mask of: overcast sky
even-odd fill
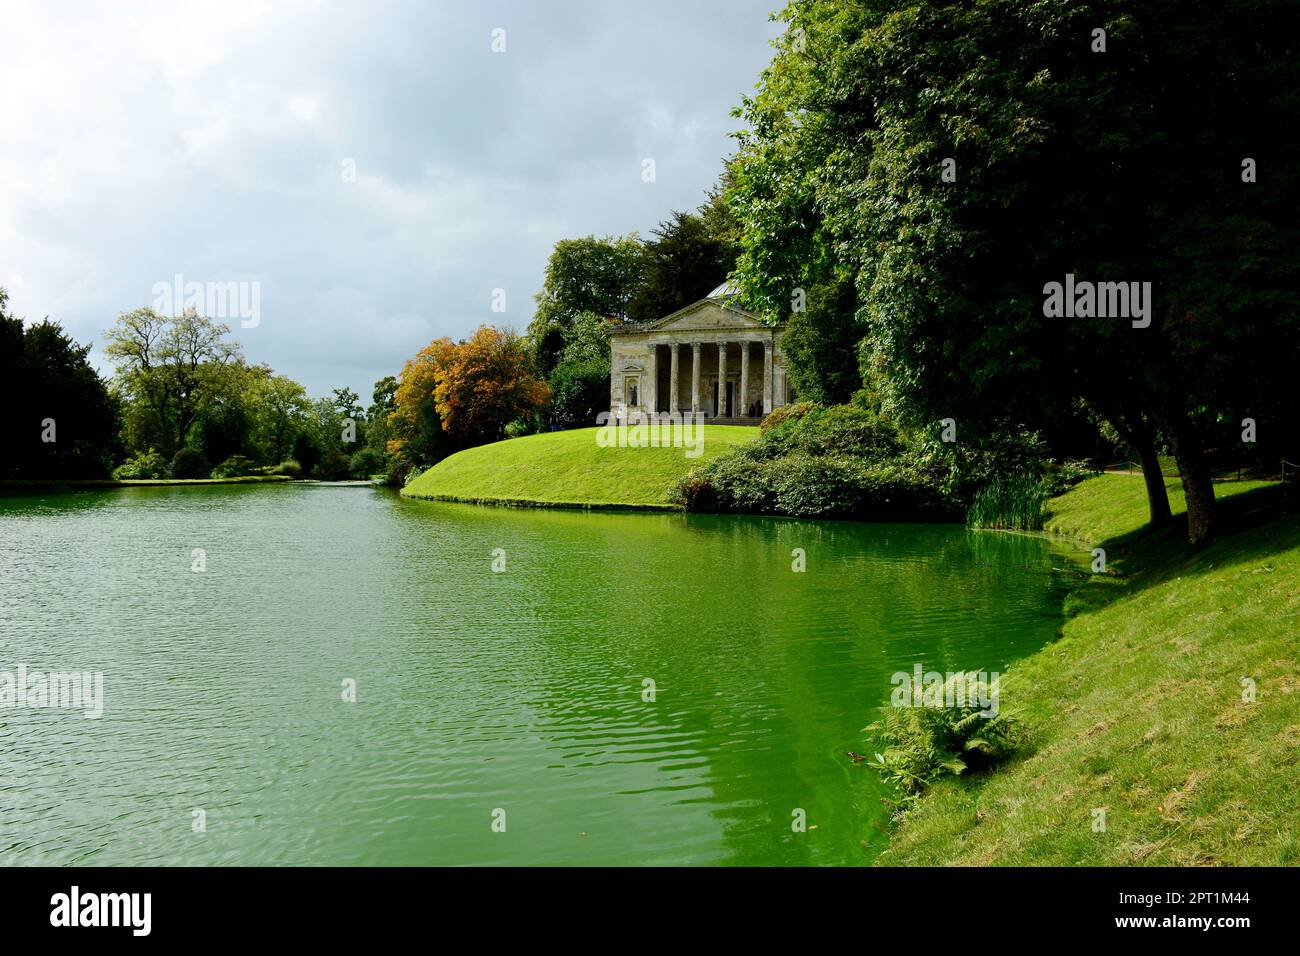
[[[260,314],[256,328],[241,328],[238,314],[226,319],[249,357],[303,382],[315,396],[346,384],[368,399],[373,384],[437,335],[464,336],[482,322],[527,326],[549,249],[562,237],[650,230],[673,209],[694,208],[717,177],[739,121],[729,116],[770,58],[775,0],[585,0],[581,2],[316,2],[18,3],[0,0],[0,145],[0,280],[17,315],[56,318],[79,341],[102,345],[103,332],[120,312],[153,304],[158,282],[258,282]],[[495,288],[505,289],[506,313],[490,310]],[[645,158],[655,162],[655,182],[641,181]],[[505,53],[493,53],[493,32],[504,29]]]

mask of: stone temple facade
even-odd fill
[[[749,422],[792,400],[780,342],[785,326],[763,324],[755,314],[728,303],[732,289],[724,283],[704,298],[654,322],[625,325],[612,330],[610,410],[620,418],[631,412],[702,412],[708,421]]]

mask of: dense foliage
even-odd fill
[[[86,358],[90,349],[71,340],[57,323],[47,321],[29,324],[7,312],[7,294],[0,288],[0,403],[15,425],[13,433],[6,441],[0,478],[105,478],[117,455],[118,405]]]
[[[394,407],[389,417],[389,452],[409,468],[429,466],[455,450],[504,438],[508,424],[530,415],[550,402],[550,388],[536,373],[534,363],[524,340],[511,331],[483,325],[470,338],[457,343],[447,338],[436,339],[405,364],[394,394]]]
[[[805,401],[780,407],[765,418],[758,441],[730,450],[679,480],[673,498],[687,510],[854,518],[866,520],[957,520],[966,515],[977,526],[1027,528],[1040,527],[1042,504],[1091,472],[1078,462],[1055,462],[1037,434],[1005,428],[995,434],[963,443],[938,441],[928,430],[904,431],[859,398],[854,404],[823,407]]]
[[[733,166],[732,205],[744,228],[737,276],[751,304],[775,319],[789,314],[793,293],[851,275],[864,336],[864,369],[892,412],[917,425],[947,416],[961,418],[964,439],[1004,427],[1046,429],[1084,410],[1105,420],[1149,462],[1166,441],[1180,464],[1192,541],[1209,535],[1213,518],[1212,453],[1241,445],[1241,420],[1254,418],[1277,456],[1295,447],[1297,428],[1287,379],[1300,350],[1300,257],[1296,256],[1300,179],[1294,162],[1300,125],[1280,119],[1296,114],[1298,19],[1293,5],[1279,0],[1227,0],[1217,3],[1158,0],[976,0],[965,4],[920,0],[794,0],[782,15],[790,27],[755,96],[741,110],[750,127]],[[1151,325],[1135,329],[1128,318],[1063,319],[1044,314],[1044,286],[1069,274],[1086,281],[1151,282]],[[832,340],[846,321],[842,307],[801,318]],[[811,351],[796,349],[794,375],[807,373]],[[1167,502],[1152,500],[1152,517],[1168,514]],[[1150,493],[1163,498],[1163,482],[1150,482]]]
[[[850,517],[871,520],[935,520],[959,517],[962,508],[947,486],[947,470],[941,460],[906,450],[900,437],[873,413],[855,406],[821,407],[805,404],[784,407],[768,418],[757,442],[736,448],[688,474],[677,485],[673,498],[687,510],[779,514],[807,517]]]

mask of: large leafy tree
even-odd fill
[[[782,342],[788,372],[796,393],[804,400],[830,405],[848,402],[862,386],[858,347],[865,332],[858,314],[858,305],[852,277],[816,284],[799,302],[803,307],[792,312]]]
[[[373,451],[382,465],[387,463],[388,458],[387,445],[391,435],[389,417],[395,407],[395,397],[398,385],[396,376],[386,376],[374,384],[371,403],[366,411],[366,449]]]
[[[550,401],[550,389],[537,373],[525,341],[511,330],[482,326],[468,339],[457,343],[445,337],[433,341],[404,365],[395,394],[395,407],[388,419],[392,434],[388,451],[413,466],[430,465],[454,450],[503,438],[507,423],[528,417]]]
[[[116,367],[115,388],[125,401],[127,442],[133,450],[141,451],[153,447],[168,458],[184,444],[206,405],[230,378],[221,374],[221,367],[242,360],[238,345],[228,338],[230,328],[189,310],[179,316],[164,316],[148,308],[121,314],[113,327],[107,331],[105,353]]]
[[[566,425],[573,423],[594,424],[594,415],[608,407],[611,359],[609,321],[593,313],[581,313],[566,332],[564,348],[549,380],[553,396],[553,410],[560,422]]]
[[[737,250],[725,230],[730,226],[724,216],[725,207],[705,207],[711,214],[707,219],[704,213],[675,212],[653,231],[653,238],[644,245],[644,277],[628,307],[628,318],[635,321],[647,321],[663,317],[707,295],[734,268]]]
[[[1210,451],[1237,437],[1228,426],[1252,416],[1276,433],[1291,428],[1283,383],[1298,354],[1297,176],[1297,11],[1283,0],[1076,0],[932,2],[917,0],[796,0],[782,14],[791,26],[756,95],[742,107],[751,127],[735,165],[733,205],[746,221],[739,275],[753,303],[781,311],[792,288],[845,266],[855,277],[871,362],[886,370],[888,392],[903,412],[919,419],[953,414],[973,429],[1007,419],[1031,422],[1080,398],[1136,443],[1166,436],[1180,465],[1192,542],[1204,540],[1214,527]],[[1136,329],[1128,318],[1062,319],[1043,314],[1045,285],[1070,274],[1083,281],[1151,282],[1151,326]],[[1249,181],[1246,159],[1256,163],[1258,182]]]
[[[435,393],[436,407],[444,429],[467,444],[477,444],[502,438],[507,424],[530,415],[551,400],[547,383],[537,375],[525,341],[511,330],[482,325],[466,340],[438,353],[435,359],[437,382]]]
[[[78,345],[56,322],[27,323],[7,311],[7,293],[0,287],[0,403],[13,426],[7,438],[0,473],[6,477],[37,478],[105,478],[116,453],[119,410],[106,385],[88,361],[89,346]]]
[[[308,430],[312,408],[305,388],[299,383],[283,375],[269,374],[255,383],[249,397],[254,414],[253,430],[250,436],[255,459],[267,464],[283,462],[291,456],[298,437]]]
[[[536,297],[537,307],[527,332],[538,371],[548,377],[563,350],[567,331],[577,317],[584,313],[594,313],[603,317],[622,319],[627,316],[629,304],[642,281],[644,262],[642,246],[634,234],[623,237],[588,237],[558,241],[547,263],[542,291]]]

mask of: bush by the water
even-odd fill
[[[333,449],[327,449],[320,457],[312,471],[313,477],[325,481],[336,481],[345,480],[351,477],[351,461],[349,457]]]
[[[1041,528],[1043,502],[1088,474],[1088,467],[1072,461],[1057,466],[1049,460],[1047,448],[1036,434],[1008,426],[983,436],[970,436],[959,442],[945,442],[934,427],[905,432],[870,408],[857,404],[823,407],[806,402],[785,405],[764,418],[759,439],[717,457],[678,480],[672,499],[689,511],[781,514],[802,517],[834,517],[881,521],[960,520],[964,513],[978,527]]]
[[[243,455],[233,455],[211,470],[211,478],[226,478],[239,477],[253,474],[256,468],[255,463]]]
[[[350,472],[353,478],[362,479],[367,479],[383,471],[383,462],[381,456],[375,451],[371,449],[363,449],[352,456],[350,460]]]
[[[1015,718],[1001,712],[989,717],[978,706],[934,706],[882,707],[882,719],[865,728],[884,745],[869,764],[901,789],[904,807],[940,777],[985,769],[1009,757],[1022,742],[1023,732]],[[954,683],[966,680],[969,675],[953,674],[943,684],[945,699],[960,700]]]
[[[896,433],[869,410],[847,405],[825,408],[805,403],[784,406],[766,417],[759,440],[722,455],[679,480],[672,497],[688,511],[784,514],[803,517],[851,517],[875,520],[933,520],[960,516],[960,506],[942,491],[944,472],[938,464],[908,453]]]
[[[284,461],[270,469],[269,474],[283,476],[296,479],[302,476],[303,470],[299,462],[291,458]]]
[[[210,469],[208,461],[202,452],[195,448],[183,447],[175,453],[168,469],[169,477],[175,479],[198,479],[207,477]]]
[[[166,460],[155,450],[151,449],[128,459],[113,472],[112,477],[116,480],[127,480],[160,479],[166,477],[168,468]]]

